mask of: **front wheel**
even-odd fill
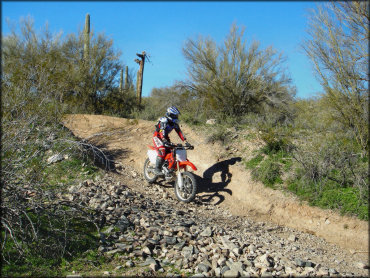
[[[197,192],[197,183],[195,177],[192,173],[188,172],[184,172],[182,173],[183,185],[181,190],[178,182],[177,178],[175,184],[175,194],[178,200],[186,203],[190,202],[194,199]]]
[[[150,162],[149,158],[147,158],[144,163],[144,176],[146,180],[150,183],[154,183],[157,179],[157,175],[154,172],[155,165]]]

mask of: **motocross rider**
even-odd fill
[[[153,141],[155,146],[158,147],[157,153],[158,155],[156,159],[156,165],[154,171],[155,175],[163,175],[161,171],[162,166],[164,162],[164,158],[169,151],[170,143],[169,134],[174,128],[182,141],[187,141],[181,130],[178,123],[179,123],[178,117],[181,112],[174,106],[172,106],[167,109],[165,116],[160,118],[156,126],[156,130],[153,135]]]

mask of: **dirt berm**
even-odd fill
[[[252,180],[250,174],[243,165],[241,158],[247,156],[246,152],[250,152],[258,146],[240,139],[240,144],[249,144],[249,146],[243,145],[235,145],[225,153],[225,147],[218,144],[207,143],[207,135],[189,128],[186,124],[180,124],[189,142],[195,146],[195,151],[188,151],[188,158],[199,168],[195,173],[199,178],[201,182],[198,195],[201,200],[218,206],[224,206],[234,215],[245,216],[258,221],[270,221],[280,225],[286,226],[319,236],[332,243],[336,244],[353,252],[360,252],[368,255],[368,248],[369,236],[368,223],[351,217],[342,216],[335,212],[312,207],[300,202],[291,194],[267,188],[261,184]],[[88,140],[95,145],[100,146],[109,151],[116,163],[128,164],[135,168],[138,172],[142,174],[143,163],[146,158],[147,146],[152,144],[152,137],[155,122],[140,120],[134,120],[98,115],[86,115],[77,114],[65,116],[64,125],[72,131],[75,136]],[[177,135],[174,131],[170,136],[174,143],[180,142]]]

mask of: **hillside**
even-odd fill
[[[195,150],[188,153],[189,158],[199,168],[195,174],[201,177],[206,170],[213,176],[211,184],[202,184],[197,197],[203,202],[215,204],[220,207],[229,209],[232,214],[238,216],[243,216],[260,221],[270,221],[274,223],[303,231],[321,237],[330,242],[353,251],[366,251],[363,246],[368,246],[368,223],[354,218],[339,215],[331,211],[310,207],[295,200],[294,196],[264,187],[260,184],[252,181],[248,172],[238,158],[248,155],[247,151],[242,153],[241,150],[252,150],[253,146],[257,147],[258,141],[248,143],[250,148],[240,145],[235,145],[225,152],[225,148],[217,144],[206,144],[206,134],[197,133],[184,124],[182,128],[188,139],[195,146]],[[147,145],[151,144],[154,122],[139,120],[131,120],[106,116],[90,115],[68,115],[63,123],[79,138],[87,139],[96,145],[103,145],[106,150],[115,154],[115,163],[133,166],[140,174],[146,157]],[[225,182],[221,180],[221,171],[228,171],[230,179]],[[176,134],[171,134],[173,142],[179,141]],[[170,190],[169,194],[173,194]]]
[[[252,151],[262,144],[258,139],[248,140],[234,140],[232,144],[226,147],[216,143],[208,143],[207,136],[202,130],[194,130],[183,124],[182,128],[188,139],[195,147],[194,151],[188,152],[188,157],[199,169],[195,172],[200,182],[199,191],[195,201],[191,204],[185,205],[192,211],[190,218],[201,222],[200,234],[208,225],[214,229],[225,226],[229,236],[233,233],[244,239],[246,234],[253,235],[255,243],[262,249],[267,248],[261,254],[278,254],[277,258],[284,257],[291,253],[295,254],[285,266],[285,271],[294,265],[293,274],[304,273],[306,269],[298,267],[296,259],[302,258],[326,266],[324,273],[316,269],[310,275],[333,274],[338,270],[342,275],[366,275],[367,270],[360,267],[368,264],[368,223],[351,217],[341,215],[333,211],[320,209],[303,204],[292,195],[268,188],[252,180],[249,172],[245,168],[242,161],[250,156]],[[147,145],[151,144],[154,122],[95,115],[83,115],[77,114],[65,116],[64,125],[72,131],[74,135],[104,150],[114,160],[116,171],[114,179],[119,180],[131,190],[151,197],[163,203],[169,202],[179,209],[185,209],[184,204],[177,202],[170,184],[163,183],[150,185],[142,178],[143,163],[146,157]],[[279,240],[284,241],[279,248],[268,251],[271,244],[276,245]],[[174,132],[170,137],[175,144],[180,140]],[[245,222],[255,227],[251,230],[244,227]],[[189,266],[189,271],[194,271],[197,265]],[[240,132],[239,138],[246,138]],[[202,214],[203,220],[196,219]],[[204,179],[204,173],[209,179]],[[262,273],[260,268],[258,274]]]

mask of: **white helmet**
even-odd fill
[[[166,116],[171,120],[176,122],[178,118],[178,116],[180,113],[180,111],[174,106],[172,106],[167,109]]]

